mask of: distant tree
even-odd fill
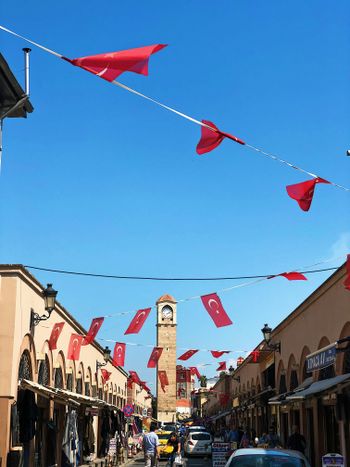
[[[205,375],[201,375],[200,378],[200,387],[206,388],[207,386],[207,377]]]

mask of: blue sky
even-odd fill
[[[304,175],[260,156],[227,140],[212,153],[199,157],[194,151],[200,135],[200,128],[33,47],[31,58],[31,99],[36,111],[25,120],[6,120],[4,127],[4,151],[0,185],[0,254],[2,263],[19,263],[110,274],[172,276],[212,276],[278,273],[347,253],[349,242],[349,194],[331,186],[318,186],[310,212],[304,214],[285,192],[285,185],[305,180]],[[349,161],[345,154],[349,143],[349,4],[345,1],[231,1],[133,2],[61,2],[14,2],[1,5],[1,24],[71,58],[158,43],[170,44],[151,58],[149,77],[124,73],[120,81],[195,117],[213,120],[219,127],[337,183],[350,186]],[[329,276],[321,273],[304,282],[287,283],[283,278],[219,295],[235,325],[217,330],[198,300],[178,305],[178,347],[249,349],[261,339],[260,329],[266,321],[273,327]],[[219,290],[233,283],[173,283],[103,280],[34,272],[41,282],[53,282],[61,301],[86,328],[93,317],[146,307],[166,292],[178,299]],[[23,42],[0,31],[0,48],[21,83],[23,79]],[[155,372],[145,368],[149,351],[129,346],[126,368],[136,370],[150,382]],[[131,315],[107,320],[100,332],[101,338],[122,340]],[[155,339],[155,315],[154,311],[139,335],[126,338],[128,342],[153,344]],[[189,364],[216,363],[209,355],[201,352],[190,360]],[[208,377],[214,373],[215,365],[207,368]]]

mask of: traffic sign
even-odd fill
[[[134,412],[134,408],[131,404],[127,404],[125,407],[124,405],[123,412],[126,417],[130,417]]]

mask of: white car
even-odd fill
[[[238,449],[231,455],[225,467],[303,467],[311,467],[305,456],[298,451],[281,449],[248,448],[246,449]]]
[[[203,431],[190,431],[185,441],[184,446],[184,452],[185,456],[197,455],[206,456],[211,455],[211,447],[213,439],[210,433]]]

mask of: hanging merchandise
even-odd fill
[[[150,368],[155,368],[161,355],[162,355],[163,349],[162,347],[154,347],[148,361],[147,367]]]
[[[89,414],[84,416],[84,424],[83,447],[83,456],[84,460],[88,461],[92,460],[91,459],[90,455],[94,453],[95,449],[95,435],[93,427],[93,416]]]
[[[233,324],[223,307],[220,299],[216,293],[201,296],[201,299],[204,306],[217,327],[221,327],[231,325]]]
[[[85,346],[91,344],[95,338],[104,320],[104,317],[98,317],[100,318],[95,318],[93,319],[88,332],[83,341],[81,345]]]
[[[178,356],[178,360],[186,361],[187,360],[192,357],[192,356],[198,352],[198,350],[193,349],[189,349],[191,350],[188,350],[183,354],[179,357]]]
[[[57,349],[57,342],[60,335],[62,331],[62,329],[65,323],[63,322],[59,322],[61,323],[55,323],[52,329],[50,337],[48,343],[49,341],[49,346],[50,350],[54,350]]]
[[[138,310],[136,314],[124,334],[136,334],[140,331],[148,316],[151,310],[151,306],[150,308]]]
[[[77,455],[79,440],[77,425],[77,414],[75,410],[69,410],[66,415],[65,426],[63,438],[62,443],[62,467],[72,467],[77,465]]]
[[[67,355],[67,359],[70,360],[79,360],[81,347],[84,337],[78,334],[71,334]]]
[[[116,342],[114,347],[113,358],[113,365],[123,367],[125,363],[126,344],[124,343]]]

